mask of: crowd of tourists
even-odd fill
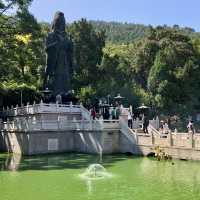
[[[97,119],[108,120],[119,120],[120,116],[124,111],[124,110],[126,111],[127,119],[127,124],[130,129],[133,129],[133,123],[136,118],[139,118],[142,123],[142,127],[143,133],[148,134],[149,118],[147,113],[140,113],[140,115],[139,116],[135,116],[131,109],[132,108],[126,109],[124,109],[123,105],[120,105],[122,104],[111,107],[104,107],[98,110],[94,107],[93,106],[90,110],[91,116],[93,120]],[[171,132],[170,125],[170,120],[161,120],[159,124],[159,132],[162,134],[167,134]],[[195,132],[194,124],[192,120],[189,120],[189,122],[187,125],[188,133],[194,134]],[[174,131],[177,132],[177,130],[175,127]]]
[[[123,107],[121,104],[120,106],[112,107],[106,107],[99,109],[94,108],[96,107],[92,107],[90,110],[91,116],[93,120],[97,119],[110,120],[119,120],[119,118],[122,112]]]
[[[171,130],[167,121],[165,121],[161,120],[160,123],[160,129],[159,131],[163,134],[167,134],[171,132]],[[191,120],[190,119],[187,125],[187,127],[188,133],[193,134],[195,133],[194,122]],[[175,127],[174,132],[177,133],[177,129]]]
[[[131,112],[131,108],[127,109],[124,108],[123,105],[118,105],[114,107],[105,107],[97,110],[95,107],[92,107],[90,110],[91,116],[93,120],[97,119],[110,120],[119,120],[121,114],[124,113],[127,117],[127,119],[128,127],[132,129],[133,127],[133,122],[136,118],[132,111]],[[148,129],[149,121],[148,115],[144,114],[138,117],[140,117],[142,121],[142,128],[144,133],[148,133]]]

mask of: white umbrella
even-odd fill
[[[113,98],[116,99],[123,99],[125,97],[123,97],[119,94],[115,97]]]
[[[148,109],[150,107],[143,105],[137,108],[138,109]]]

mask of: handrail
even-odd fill
[[[51,104],[39,103],[41,104],[26,105],[28,106],[17,107],[9,109],[2,111],[8,116],[14,116],[26,114],[33,114],[43,112],[54,112],[52,111],[59,112],[69,112],[73,111],[76,112],[80,112],[82,108],[81,105],[72,105],[74,104],[67,105],[63,104],[49,103]],[[48,110],[44,109],[46,108],[50,108]],[[80,111],[79,111],[75,109],[80,109]],[[68,109],[70,110],[65,110]]]
[[[81,120],[75,120],[77,121],[72,120],[68,121],[62,120],[53,120],[43,121],[37,120],[33,121],[23,120],[25,121],[20,121],[4,122],[3,125],[3,130],[7,130],[7,131],[11,130],[22,131],[31,130],[29,131],[38,130],[102,130],[102,127],[100,123],[97,122],[99,121]]]
[[[120,126],[121,130],[120,128],[121,131],[129,140],[130,141],[135,144],[137,144],[137,137],[136,132],[129,128],[127,123],[122,119],[120,119]]]
[[[45,129],[52,130],[60,130],[58,129],[65,130],[63,129],[72,130],[78,130],[76,129],[83,130],[92,130],[115,129],[119,129],[119,120],[84,120],[86,119],[78,120],[68,120],[64,119],[54,120],[33,120],[26,119],[22,120],[17,120],[5,122],[1,125],[3,125],[3,130],[41,130]]]
[[[80,108],[82,112],[82,115],[85,119],[89,120],[93,119],[91,117],[91,112],[90,114],[89,110],[87,110],[84,106],[80,105]]]
[[[153,134],[160,135],[160,132],[154,128],[150,123],[148,127],[148,128],[150,131],[148,132],[151,132]]]
[[[114,123],[119,123],[121,121],[119,120],[102,120],[103,122]],[[96,120],[99,121],[101,120]]]

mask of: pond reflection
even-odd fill
[[[20,170],[18,171],[27,170],[49,170],[70,169],[76,169],[87,168],[89,164],[94,163],[98,163],[99,161],[99,157],[98,155],[76,154],[72,154],[74,153],[70,154],[58,154],[34,156],[23,156],[23,157],[19,154],[4,154],[0,155],[0,168],[3,172],[3,170],[15,171]],[[122,157],[121,155],[113,155],[111,156],[106,156],[104,163],[106,167],[112,166],[115,162],[120,161],[126,159],[126,157]]]

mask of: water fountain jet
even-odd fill
[[[100,164],[93,164],[89,165],[89,166],[83,174],[81,174],[81,177],[85,179],[90,179],[88,180],[97,179],[107,178],[111,177],[111,174],[107,172],[105,168]]]

